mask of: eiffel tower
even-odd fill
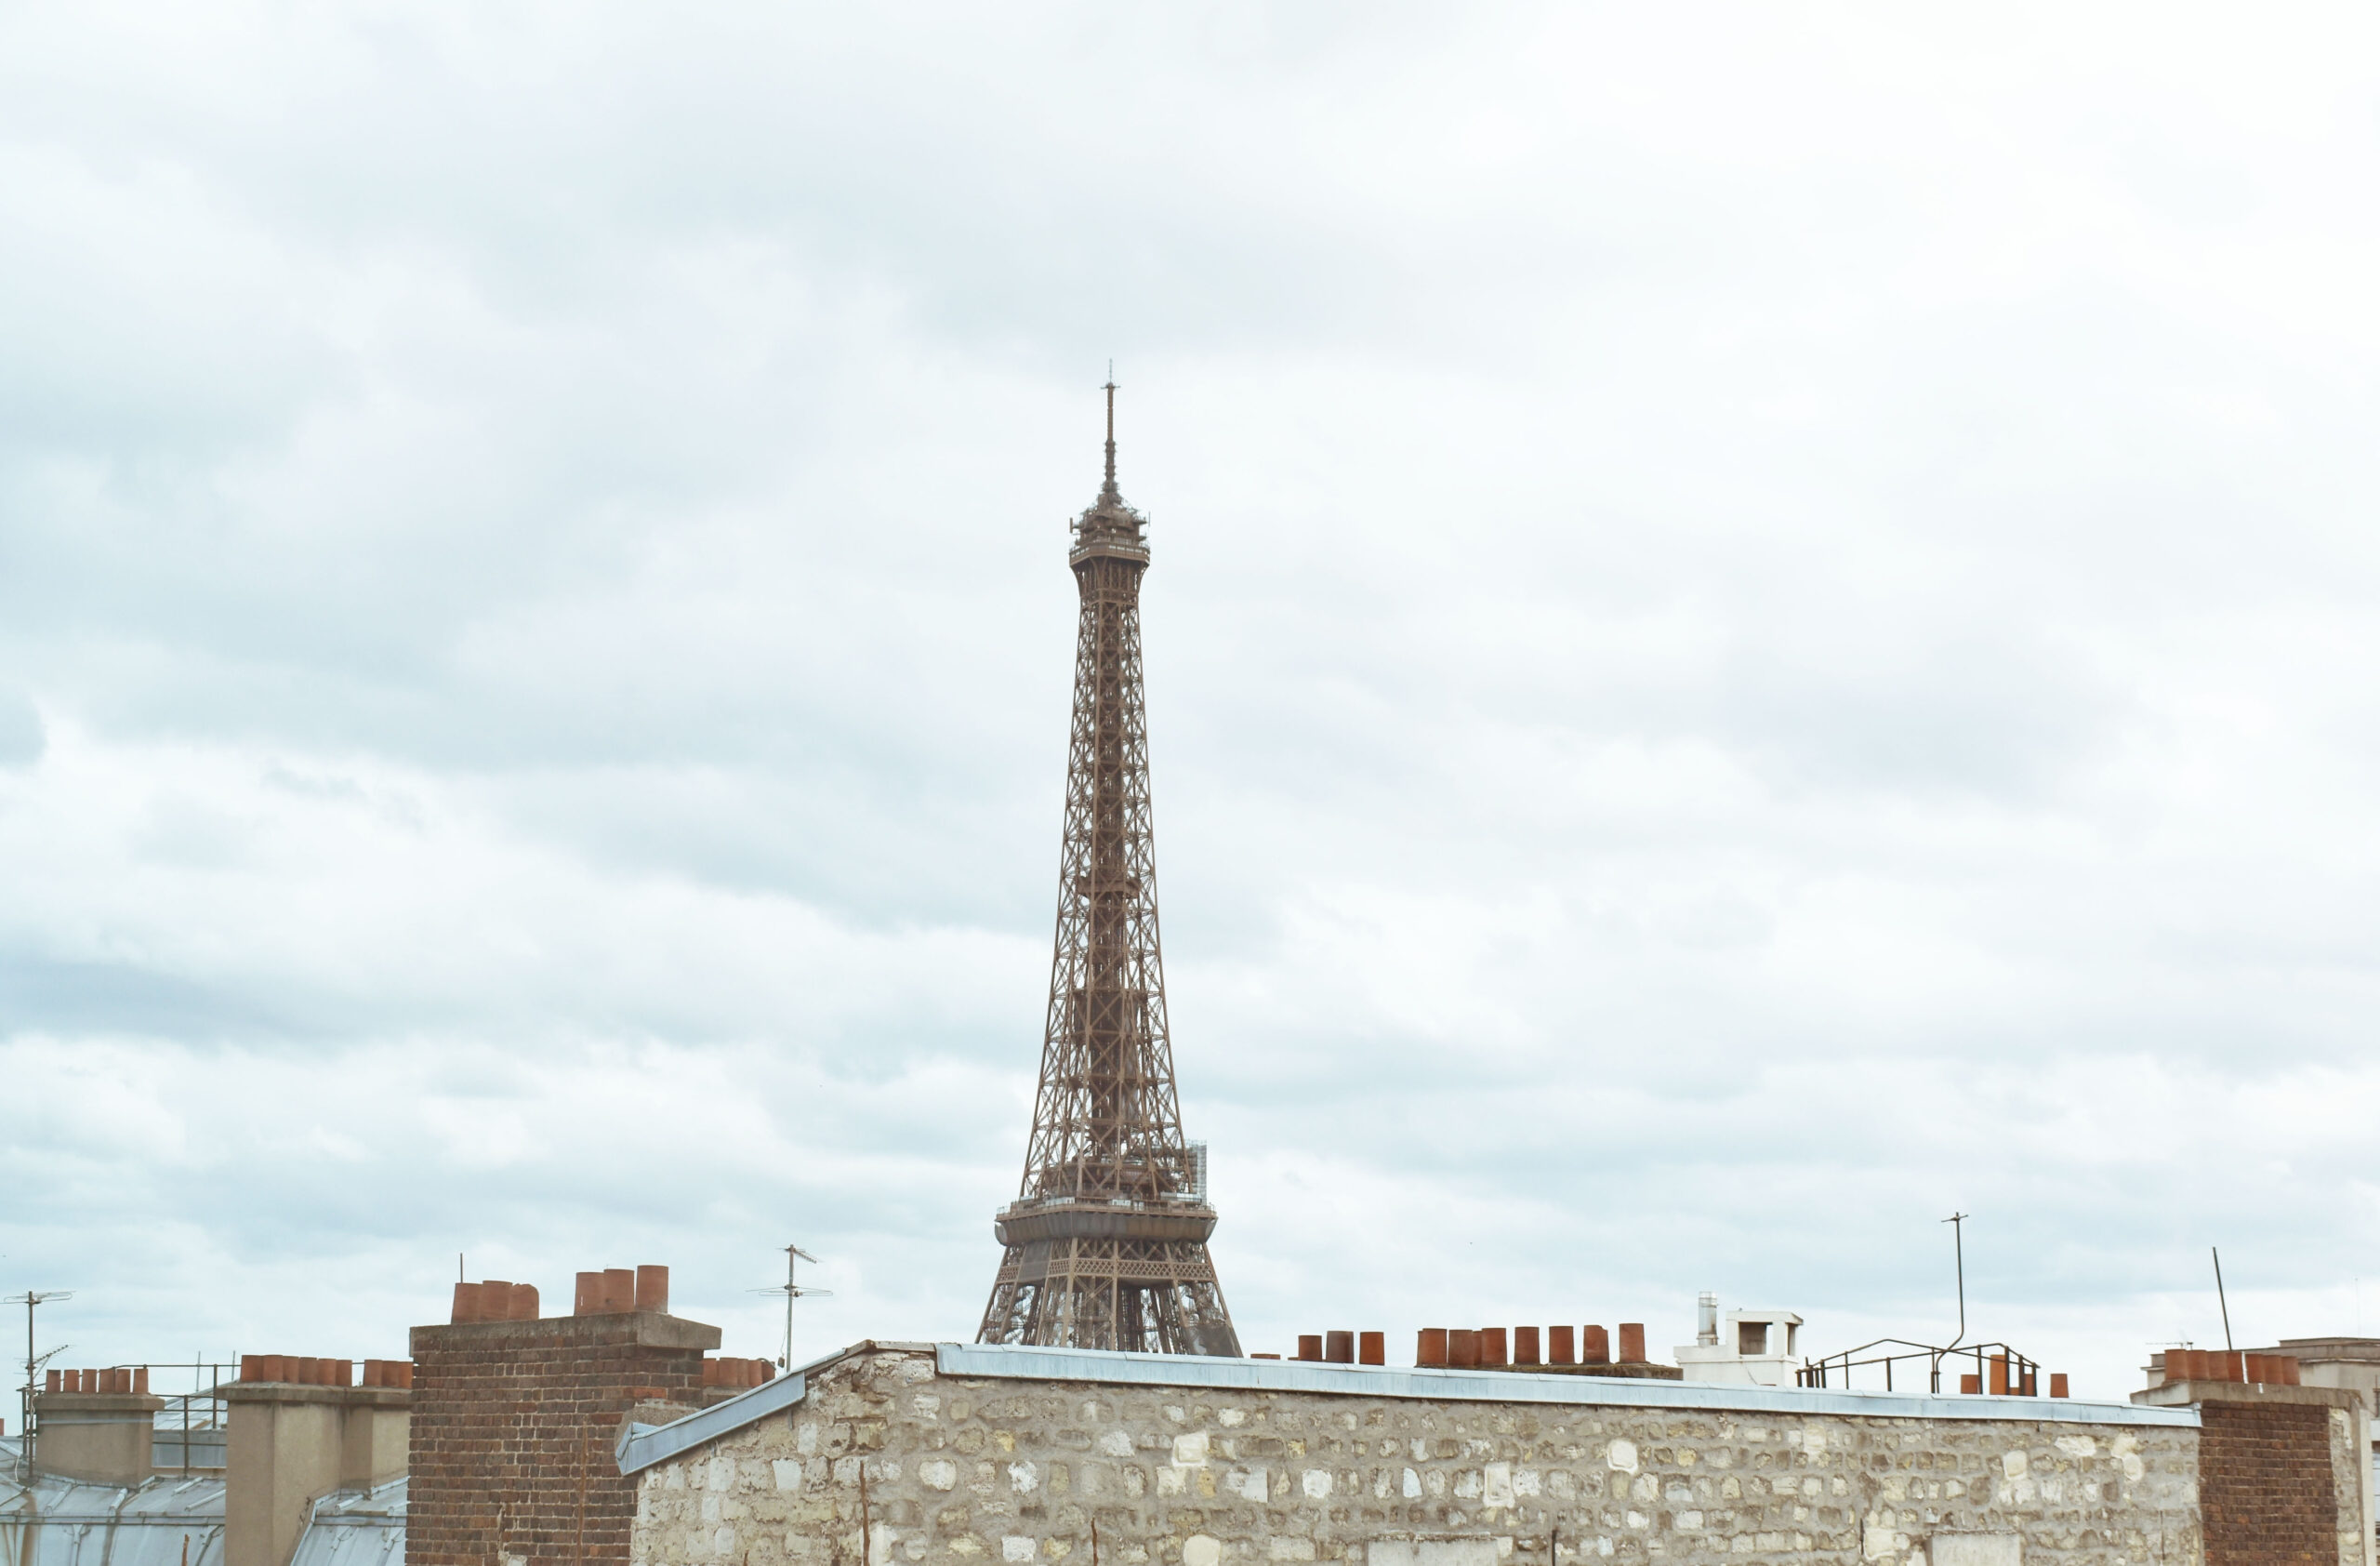
[[[1116,482],[1115,383],[1108,382],[1105,480],[1095,502],[1074,522],[1069,564],[1078,582],[1079,607],[1070,748],[1052,975],[1034,1121],[1018,1197],[994,1218],[1004,1254],[979,1332],[979,1342],[1238,1357],[1240,1350],[1206,1244],[1217,1219],[1206,1200],[1204,1149],[1183,1139],[1162,980],[1140,636],[1139,591],[1149,559],[1143,516],[1124,502]]]

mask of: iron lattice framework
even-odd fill
[[[1095,503],[1074,522],[1070,564],[1078,584],[1079,615],[1055,949],[1035,1119],[1018,1197],[994,1222],[1004,1251],[978,1341],[1237,1357],[1240,1350],[1206,1245],[1217,1217],[1206,1200],[1200,1155],[1183,1137],[1162,978],[1140,638],[1139,589],[1149,560],[1143,516],[1124,502],[1116,484],[1113,383],[1107,386],[1106,479]]]

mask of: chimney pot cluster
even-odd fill
[[[1482,1368],[1526,1367],[1542,1365],[1602,1365],[1613,1362],[1607,1333],[1601,1325],[1586,1325],[1574,1340],[1573,1327],[1559,1324],[1542,1330],[1533,1326],[1513,1328],[1508,1340],[1506,1328],[1461,1329],[1421,1329],[1418,1339],[1416,1363],[1420,1367]],[[1646,1362],[1643,1324],[1623,1322],[1620,1327],[1620,1363],[1634,1364]]]
[[[1305,1361],[1373,1365],[1384,1365],[1385,1333],[1335,1330],[1320,1334],[1300,1334],[1296,1360]],[[1251,1358],[1278,1359],[1278,1355],[1255,1355]]]
[[[579,1316],[642,1311],[667,1313],[668,1303],[668,1268],[650,1265],[630,1268],[612,1268],[576,1273],[572,1314]],[[539,1320],[539,1294],[533,1285],[504,1281],[456,1283],[451,1323]]]
[[[245,1354],[241,1357],[239,1380],[244,1383],[262,1383],[347,1387],[355,1385],[353,1360],[280,1355]],[[366,1386],[410,1386],[410,1363],[400,1361],[366,1360]],[[401,1368],[403,1380],[390,1379],[392,1368]],[[381,1380],[371,1380],[374,1366],[380,1367]]]
[[[633,1268],[612,1268],[576,1273],[573,1314],[579,1316],[639,1311],[667,1313],[668,1307],[668,1268],[665,1266],[645,1265]]]
[[[539,1314],[537,1290],[532,1285],[501,1281],[485,1281],[477,1283],[456,1282],[455,1289],[451,1319],[452,1323],[536,1320]]]
[[[99,1369],[67,1370],[52,1369],[46,1372],[43,1391],[49,1394],[113,1395],[149,1395],[148,1366]]]
[[[766,1359],[750,1359],[706,1357],[702,1362],[702,1385],[706,1387],[747,1388],[757,1387],[774,1379],[776,1373],[773,1361]]]
[[[2164,1382],[2202,1381],[2285,1386],[2301,1385],[2299,1361],[2292,1355],[2225,1350],[2176,1349],[2167,1350],[2162,1357],[2162,1369]]]

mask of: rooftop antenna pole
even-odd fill
[[[792,1334],[794,1304],[798,1294],[796,1269],[798,1260],[805,1254],[790,1242],[786,1249],[787,1259],[787,1278],[786,1287],[786,1320],[784,1342],[779,1363],[781,1369],[789,1369],[790,1348]]]
[[[2228,1313],[2228,1306],[2220,1267],[2219,1249],[2212,1246],[2210,1248],[2218,1292],[2218,1300],[2225,1330],[2227,1351],[2233,1350],[2232,1334]]]
[[[793,1322],[793,1304],[797,1298],[813,1295],[831,1295],[832,1291],[797,1284],[796,1272],[797,1261],[808,1261],[817,1266],[817,1258],[795,1245],[789,1244],[784,1248],[787,1256],[787,1276],[785,1284],[753,1291],[757,1293],[782,1293],[786,1298],[786,1324],[783,1354],[778,1362],[781,1369],[789,1369]]]
[[[37,1306],[47,1301],[73,1298],[72,1291],[28,1291],[24,1294],[9,1297],[8,1303],[22,1303],[27,1310],[27,1348],[20,1427],[20,1467],[23,1476],[30,1477],[33,1449],[32,1441],[36,1382],[40,1361],[36,1355],[34,1315]]]
[[[1966,1330],[1964,1293],[1963,1224],[1968,1214],[1956,1212],[1942,1221],[1950,1224],[1954,1230],[1954,1256],[1956,1270],[1959,1326],[1957,1334],[1950,1347],[1955,1347],[1964,1339]]]

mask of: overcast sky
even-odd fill
[[[392,1358],[468,1273],[536,1282],[562,1309],[576,1268],[670,1263],[679,1311],[724,1325],[727,1353],[774,1353],[784,1243],[824,1258],[794,1346],[973,1335],[1022,1160],[1048,975],[1075,606],[1064,524],[1098,485],[1101,379],[1116,361],[1124,493],[1152,519],[1144,630],[1170,989],[1188,1133],[1212,1144],[1217,1265],[1248,1347],[1361,1328],[1642,1320],[1657,1347],[1691,1340],[1695,1292],[1802,1312],[1812,1349],[1956,1331],[1949,1229],[1967,1212],[1968,1324],[2119,1397],[2155,1345],[2223,1342],[2207,1248],[2222,1245],[2238,1341],[2380,1329],[2380,23],[2369,7],[1441,6],[112,5],[0,5],[0,1282],[76,1292],[43,1318],[67,1365],[259,1352]]]

